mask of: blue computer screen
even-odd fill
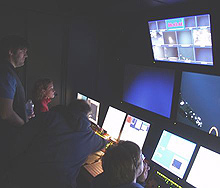
[[[196,147],[196,144],[183,138],[176,135],[165,130],[164,130],[161,136],[157,146],[152,157],[152,161],[153,161],[161,166],[170,172],[182,179],[185,173],[192,156],[194,151]]]
[[[181,92],[177,117],[177,121],[185,124],[213,134],[218,136],[220,129],[220,76],[203,74],[198,73],[186,72],[182,72],[182,79],[181,83],[180,92]]]
[[[174,85],[175,74],[174,70],[159,68],[142,66],[134,65],[126,65],[125,70],[124,78],[123,101],[160,115],[170,118],[171,112],[173,95]]]

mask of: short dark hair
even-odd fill
[[[51,108],[50,111],[55,111],[61,114],[69,125],[73,131],[78,131],[80,130],[82,126],[86,125],[90,126],[90,122],[88,119],[88,113],[91,112],[91,108],[87,101],[78,99],[74,99],[70,104],[66,106],[64,105],[57,105]],[[82,125],[83,124],[85,125]]]
[[[135,178],[136,174],[136,170],[137,170],[140,164],[139,165],[140,153],[140,149],[138,145],[133,142],[129,141],[121,141],[117,144],[114,144],[107,149],[105,155],[103,156],[102,163],[103,169],[105,174],[108,178],[109,182],[108,182],[112,187],[114,186],[118,186],[131,183]]]
[[[69,111],[77,111],[81,113],[85,113],[86,115],[91,112],[91,107],[88,103],[87,101],[80,99],[76,99],[72,101],[67,107]]]
[[[10,49],[14,54],[19,49],[29,48],[29,44],[26,39],[20,36],[14,35],[10,35],[3,37],[0,41],[0,59],[7,59],[9,57],[9,53],[8,53]]]

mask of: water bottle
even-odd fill
[[[34,111],[34,105],[31,99],[29,99],[26,104],[26,108],[27,114],[29,119],[35,116]]]

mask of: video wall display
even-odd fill
[[[148,23],[151,40],[154,59],[156,61],[176,62],[179,63],[195,64],[212,66],[213,64],[212,40],[211,23],[209,13],[202,15],[198,15],[186,17],[173,18],[169,19],[150,21]]]
[[[177,117],[177,121],[193,127],[214,135],[219,136],[220,126],[220,76],[203,74],[190,72],[183,72],[182,77],[180,89],[179,103]]]
[[[174,86],[175,74],[174,70],[152,67],[141,66],[133,65],[126,65],[125,69],[124,80],[123,96],[122,100],[130,104],[137,106],[141,108],[163,116],[169,118],[170,118],[171,114]]]

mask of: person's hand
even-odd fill
[[[150,169],[150,167],[147,162],[143,161],[143,164],[144,166],[142,174],[138,177],[138,182],[143,183],[145,182],[148,176],[148,172]]]

